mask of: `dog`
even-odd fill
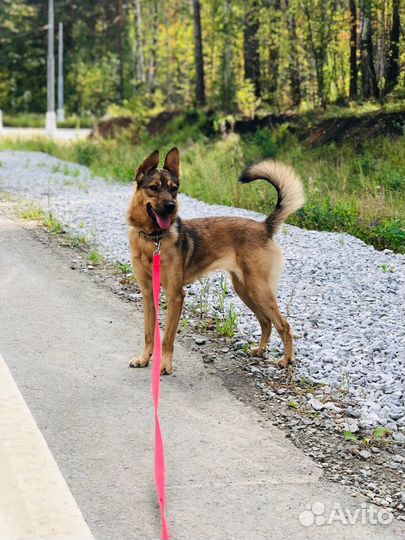
[[[304,205],[304,192],[302,182],[292,168],[280,162],[269,160],[262,161],[246,168],[238,180],[244,184],[259,179],[267,180],[277,190],[278,198],[274,211],[262,222],[238,217],[217,217],[182,220],[178,215],[178,194],[180,183],[180,156],[177,148],[172,148],[165,157],[163,168],[159,168],[159,151],[155,150],[137,169],[135,175],[135,188],[127,214],[132,267],[143,297],[145,336],[144,350],[141,355],[130,362],[130,367],[147,367],[152,356],[155,319],[152,284],[152,260],[156,245],[160,244],[162,285],[165,291],[167,300],[167,315],[165,333],[162,345],[162,358],[161,373],[173,373],[173,349],[185,295],[184,286],[214,271],[225,270],[229,272],[236,292],[249,309],[256,315],[261,327],[261,338],[259,346],[251,350],[251,355],[263,357],[274,325],[284,344],[284,356],[276,365],[286,368],[294,359],[293,341],[290,325],[281,313],[277,303],[277,289],[283,266],[283,253],[273,238],[288,216]]]

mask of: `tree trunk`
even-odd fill
[[[201,106],[205,105],[205,92],[204,69],[203,47],[201,26],[200,5],[200,0],[193,0],[194,35],[195,51],[196,84],[196,103]]]
[[[389,48],[387,53],[386,66],[385,87],[384,91],[386,95],[391,92],[398,83],[399,75],[399,51],[400,29],[400,0],[392,0],[392,7],[393,11],[392,20],[392,24],[390,32]]]
[[[294,106],[298,107],[301,102],[301,86],[299,64],[297,45],[296,21],[294,13],[291,13],[288,17],[288,29],[290,45],[289,50],[289,65],[288,69],[291,88],[291,95]]]
[[[361,51],[361,62],[362,84],[363,97],[366,99],[379,97],[379,92],[375,70],[373,54],[372,33],[370,0],[363,0],[362,18],[361,37],[360,49]]]
[[[261,93],[260,84],[260,66],[259,43],[259,4],[258,0],[249,0],[245,13],[244,36],[244,71],[245,79],[250,79],[254,84],[256,97],[260,97]]]
[[[233,22],[232,5],[231,6],[232,0],[225,0],[223,6],[223,22],[224,44],[224,52],[221,60],[222,68],[221,95],[221,105],[223,110],[230,111],[233,109],[234,103],[234,95],[235,85],[233,84],[232,59],[232,50],[231,31]]]
[[[280,55],[280,43],[279,45],[280,37],[277,29],[271,34],[269,45],[269,67],[268,65],[269,74],[268,91],[270,95],[270,102],[276,103],[278,86]],[[274,14],[272,20],[272,21],[278,30],[281,6],[280,0],[276,0],[269,5]],[[277,20],[277,26],[275,25]]]
[[[140,0],[134,0],[135,13],[136,17],[136,78],[138,82],[144,83],[146,79],[145,76],[145,65],[143,45],[142,17],[141,7]]]
[[[358,91],[357,86],[357,76],[358,72],[357,67],[357,19],[356,0],[350,0],[349,6],[350,8],[350,83],[349,94],[350,98],[355,99],[357,96]]]
[[[315,38],[315,33],[312,22],[312,15],[310,9],[309,1],[307,0],[304,5],[304,10],[307,20],[309,42],[313,57],[315,68],[318,98],[323,109],[326,107],[326,101],[324,91],[324,66],[326,59],[326,47],[327,45],[325,41],[326,31],[327,24],[325,20],[325,4],[321,1],[321,7],[320,20],[323,27],[319,43]]]
[[[116,13],[117,35],[117,41],[118,63],[119,86],[119,90],[120,102],[122,103],[124,99],[124,58],[123,37],[124,17],[122,7],[122,0],[116,0]]]
[[[156,90],[156,80],[157,58],[157,52],[156,54],[157,46],[158,18],[158,5],[157,0],[153,0],[152,5],[152,26],[151,30],[152,38],[151,55],[149,67],[149,75],[148,79],[150,90],[151,95],[153,101],[153,96]]]

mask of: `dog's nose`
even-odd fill
[[[164,204],[164,208],[167,213],[172,213],[174,210],[176,206],[174,202],[172,201],[166,201]]]

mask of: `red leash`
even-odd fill
[[[166,504],[165,489],[165,460],[163,440],[160,425],[158,410],[159,406],[160,384],[160,373],[162,358],[162,348],[159,321],[160,274],[160,241],[153,256],[153,291],[156,321],[155,324],[152,372],[152,392],[154,405],[155,419],[155,481],[160,509],[162,527],[161,540],[169,540],[169,536],[165,511]]]

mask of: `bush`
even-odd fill
[[[94,143],[89,141],[78,141],[74,146],[74,150],[73,159],[79,163],[86,166],[91,166],[100,156],[100,147]]]
[[[389,248],[400,253],[405,253],[405,219],[402,223],[400,219],[389,219],[373,228],[371,234],[371,238],[370,240],[373,245],[379,249]]]

